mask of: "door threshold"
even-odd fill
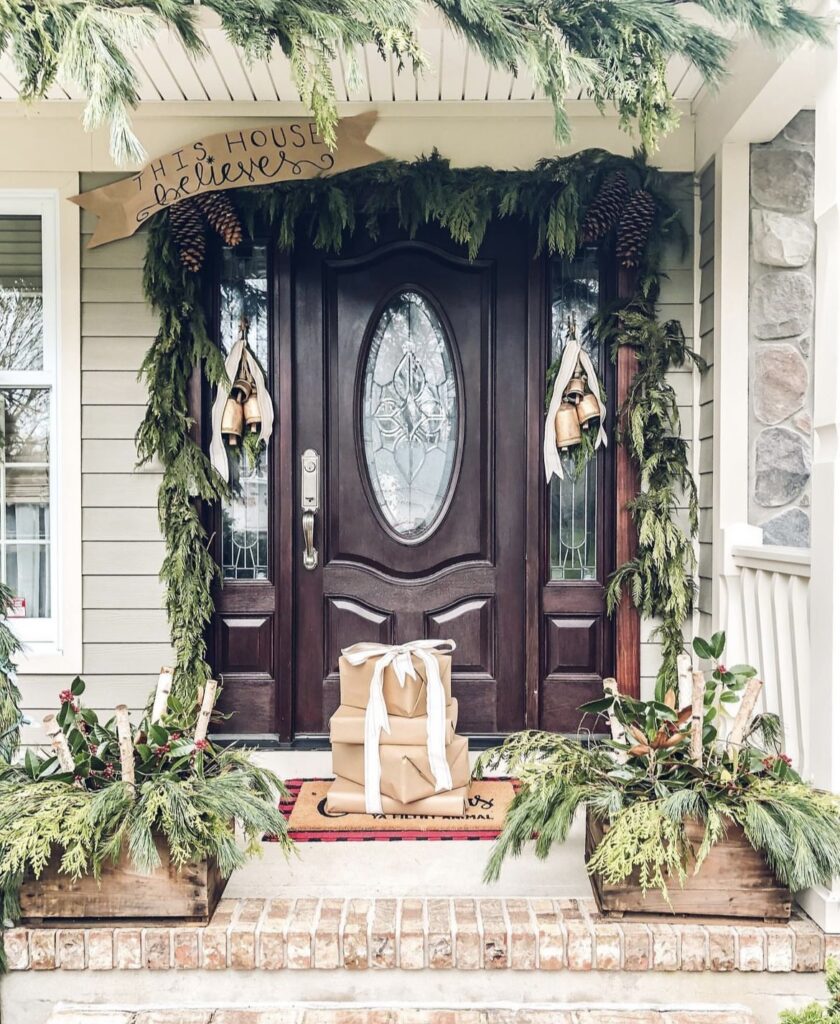
[[[210,738],[214,743],[267,751],[328,751],[332,748],[328,735],[300,735],[289,741],[284,741],[271,734],[244,734],[212,733]],[[482,751],[498,745],[505,739],[505,734],[489,735],[468,735],[469,749],[475,751]]]

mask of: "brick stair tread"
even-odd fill
[[[579,1006],[523,1007],[517,1009],[481,1008],[448,1009],[419,1007],[386,1009],[379,1007],[341,1006],[319,1007],[277,1007],[221,1009],[172,1007],[149,1010],[126,1008],[106,1008],[73,1004],[58,1006],[46,1024],[755,1024],[755,1018],[748,1010],[739,1008],[670,1007],[665,1009],[620,1006],[588,1008]]]
[[[823,970],[826,956],[840,954],[840,936],[827,936],[811,921],[797,913],[788,924],[737,921],[658,918],[613,920],[601,917],[592,899],[509,898],[224,899],[207,926],[143,922],[121,923],[112,921],[20,926],[5,932],[4,941],[10,970],[264,970],[413,969],[583,971],[755,971],[815,973]]]

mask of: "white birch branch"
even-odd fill
[[[195,730],[194,739],[195,743],[206,739],[209,727],[211,716],[215,702],[218,685],[215,680],[209,679],[205,685],[202,702],[197,721]]]
[[[122,779],[133,789],[135,785],[134,758],[134,747],[132,741],[127,705],[121,704],[115,707],[117,732],[118,737]]]
[[[753,712],[763,686],[763,682],[754,676],[747,682],[742,699],[729,736],[728,743],[729,749],[733,756],[737,756],[737,751],[743,741],[747,726],[751,720]]]
[[[691,676],[692,666],[691,657],[685,653],[679,654],[676,661],[677,671],[677,706],[679,710],[687,705],[690,701],[692,693],[692,680]]]
[[[173,669],[169,667],[161,667],[152,710],[151,720],[152,724],[157,723],[162,717],[167,709],[168,701],[172,686],[173,678]]]
[[[54,714],[47,714],[41,723],[48,737],[59,764],[63,772],[75,773],[75,762],[64,733]]]
[[[690,755],[693,763],[699,767],[702,763],[702,741],[704,710],[705,678],[702,672],[692,672],[692,709],[690,739]]]

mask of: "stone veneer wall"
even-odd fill
[[[771,142],[751,147],[750,188],[751,228],[750,251],[750,431],[750,523],[762,527],[764,544],[806,547],[810,544],[810,475],[811,471],[813,387],[812,348],[815,279],[814,172],[814,112],[803,109]]]

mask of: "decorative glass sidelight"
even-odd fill
[[[578,480],[567,474],[564,480],[552,477],[549,493],[549,526],[550,554],[549,577],[551,581],[592,580],[597,579],[597,479],[599,458],[590,459]],[[597,368],[602,366],[601,353],[591,348],[591,340],[583,336],[583,328],[599,307],[599,271],[597,251],[585,250],[572,260],[556,259],[551,261],[551,362],[562,352],[572,322]]]
[[[375,326],[363,374],[362,431],[365,457],[372,491],[386,524],[403,540],[419,540],[433,528],[448,495],[457,454],[459,431],[458,385],[451,345],[437,313],[427,299],[417,292],[404,291],[389,301]]]
[[[225,580],[268,580],[269,545],[268,540],[269,505],[268,468],[265,454],[252,466],[244,445],[228,448],[232,497],[222,507],[222,572]],[[239,338],[244,320],[246,326],[248,344],[264,368],[268,371],[268,291],[266,246],[255,245],[223,249],[220,291],[220,343],[226,355]]]

